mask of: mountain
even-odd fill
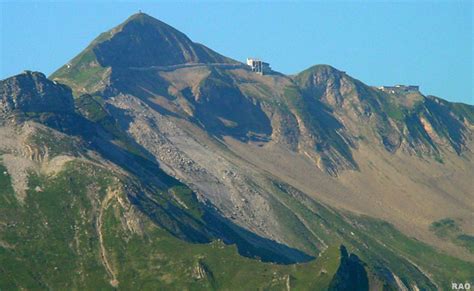
[[[139,70],[151,67],[176,66],[204,63],[237,64],[237,62],[223,56],[200,44],[192,42],[187,36],[168,25],[143,13],[131,15],[125,22],[109,31],[102,34],[97,38],[80,54],[53,74],[54,78],[62,81],[78,92],[85,92],[102,88],[107,84],[114,81],[124,82],[116,79],[128,76],[120,76],[120,69],[133,68]]]
[[[38,72],[26,72],[0,82],[0,200],[0,289],[112,289],[255,289],[346,290],[356,285],[358,290],[429,290],[450,288],[450,282],[468,282],[474,278],[472,181],[474,171],[473,154],[474,107],[422,94],[417,88],[374,88],[328,65],[316,65],[292,77],[275,72],[262,75],[191,40],[177,30],[141,12],[94,40],[85,50],[48,78]]]

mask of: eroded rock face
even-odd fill
[[[74,111],[74,103],[72,93],[68,87],[49,80],[44,74],[37,72],[25,71],[24,73],[5,79],[0,82],[0,113],[6,113],[14,111],[31,112],[37,113],[42,112],[69,113]]]

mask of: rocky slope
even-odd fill
[[[369,128],[373,130],[374,138],[388,151],[393,153],[398,150],[403,150],[414,154],[418,153],[434,156],[441,154],[441,148],[445,143],[449,144],[447,148],[459,154],[467,150],[466,145],[471,134],[470,125],[472,125],[473,106],[458,104],[452,106],[438,98],[430,96],[426,97],[417,91],[389,93],[368,86],[329,66],[315,66],[297,75],[295,79],[305,96],[313,102],[320,101],[333,110],[337,119],[345,122],[345,127],[353,137],[369,135],[363,130]]]
[[[387,93],[369,86],[329,66],[315,66],[293,77],[277,73],[261,76],[253,73],[246,67],[189,40],[185,35],[147,15],[138,14],[98,38],[79,55],[47,79],[39,73],[26,73],[2,81],[0,88],[3,108],[1,153],[6,189],[1,193],[11,211],[2,212],[0,233],[1,259],[10,264],[39,246],[21,236],[25,230],[36,226],[25,216],[13,214],[39,208],[37,221],[58,220],[65,206],[79,213],[53,229],[62,234],[69,227],[85,232],[82,237],[90,244],[81,245],[81,235],[68,234],[69,247],[63,246],[79,275],[71,282],[19,264],[33,275],[19,275],[11,268],[0,268],[9,278],[3,286],[22,286],[20,276],[29,277],[28,286],[92,287],[94,281],[87,277],[95,269],[105,285],[127,288],[162,285],[173,287],[235,288],[239,278],[253,278],[250,286],[293,288],[339,289],[356,284],[365,288],[426,289],[442,288],[451,281],[472,279],[472,181],[474,170],[472,149],[474,107],[463,104],[455,104],[417,92]],[[235,244],[240,255],[276,263],[310,262],[295,269],[241,258],[230,248],[214,241]],[[177,256],[172,244],[179,244],[191,257],[181,256],[173,267],[168,259]],[[246,262],[248,267],[219,272],[229,262]],[[69,206],[53,204],[63,194]],[[92,256],[80,261],[76,256],[89,252]],[[278,275],[267,279],[268,267]],[[149,285],[141,285],[150,277],[156,278]],[[84,177],[82,183],[68,177]],[[221,255],[214,254],[216,248],[223,250]],[[337,250],[342,243],[341,256]]]

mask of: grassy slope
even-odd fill
[[[49,78],[70,86],[73,91],[74,95],[78,96],[81,93],[89,92],[98,90],[103,82],[109,77],[110,72],[107,71],[107,68],[102,67],[98,62],[95,54],[92,49],[89,47],[73,59],[69,64],[64,66],[52,74]]]
[[[42,191],[29,190],[25,205],[19,205],[15,198],[9,175],[4,175],[5,168],[1,166],[0,187],[0,241],[0,289],[9,290],[19,288],[38,289],[111,289],[108,276],[100,260],[100,249],[95,220],[98,216],[100,202],[105,198],[107,187],[115,187],[118,183],[111,172],[83,162],[73,162],[68,164],[62,172],[54,177],[30,175],[30,189],[41,187]],[[318,260],[306,264],[294,265],[277,265],[241,257],[234,246],[227,246],[218,241],[207,244],[191,244],[173,237],[147,219],[143,221],[144,234],[140,235],[124,229],[122,225],[125,209],[113,198],[103,213],[103,235],[108,258],[118,275],[119,287],[126,289],[155,289],[159,286],[166,286],[175,289],[198,289],[217,288],[247,290],[254,287],[284,289],[288,275],[291,286],[297,289],[326,288],[338,266],[340,254],[336,246],[325,251]],[[196,265],[204,266],[206,277],[197,280],[194,269]]]
[[[445,218],[440,220],[433,222],[430,228],[430,230],[434,232],[437,236],[443,239],[447,239],[467,249],[469,252],[474,253],[474,236],[463,233],[462,229],[461,229],[456,221],[450,218]]]
[[[298,216],[300,220],[305,222],[305,226],[316,236],[330,245],[343,244],[359,256],[364,262],[368,264],[370,269],[382,277],[387,268],[396,274],[408,287],[416,283],[419,288],[434,289],[432,282],[444,288],[450,288],[450,282],[455,281],[472,280],[474,276],[474,264],[461,260],[440,252],[432,247],[413,238],[409,238],[394,228],[391,224],[373,218],[336,211],[309,199],[301,199],[296,190],[284,184],[276,183],[274,191],[280,202],[290,208],[293,214]]]
[[[94,196],[95,200],[104,195],[105,187],[109,182],[107,177],[97,169],[88,173],[89,169],[70,166],[68,170],[54,178],[31,175],[29,185],[30,189],[41,187],[42,191],[30,190],[24,205],[19,205],[14,196],[11,187],[1,188],[0,197],[0,212],[2,224],[8,226],[1,229],[1,239],[13,248],[0,248],[1,272],[0,288],[9,290],[20,287],[31,289],[53,287],[61,289],[78,288],[87,286],[95,288],[102,288],[107,285],[105,273],[97,257],[98,242],[93,221],[94,214],[90,199],[87,195],[87,188],[95,187]],[[8,185],[9,176],[5,175],[1,177],[1,184]],[[93,174],[97,174],[96,178],[91,178]]]

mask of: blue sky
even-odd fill
[[[97,1],[25,2],[0,0],[0,78],[2,79],[26,69],[41,71],[48,75],[72,58],[84,48],[100,33],[117,25],[139,9],[171,25],[188,35],[192,40],[202,43],[224,55],[243,61],[248,56],[256,56],[270,62],[274,69],[287,74],[294,74],[316,64],[329,64],[370,85],[411,84],[420,85],[423,94],[440,96],[448,100],[474,104],[474,66],[473,1],[405,1],[389,2],[385,1],[255,2],[240,1],[214,2],[191,1],[183,2],[121,2]]]

